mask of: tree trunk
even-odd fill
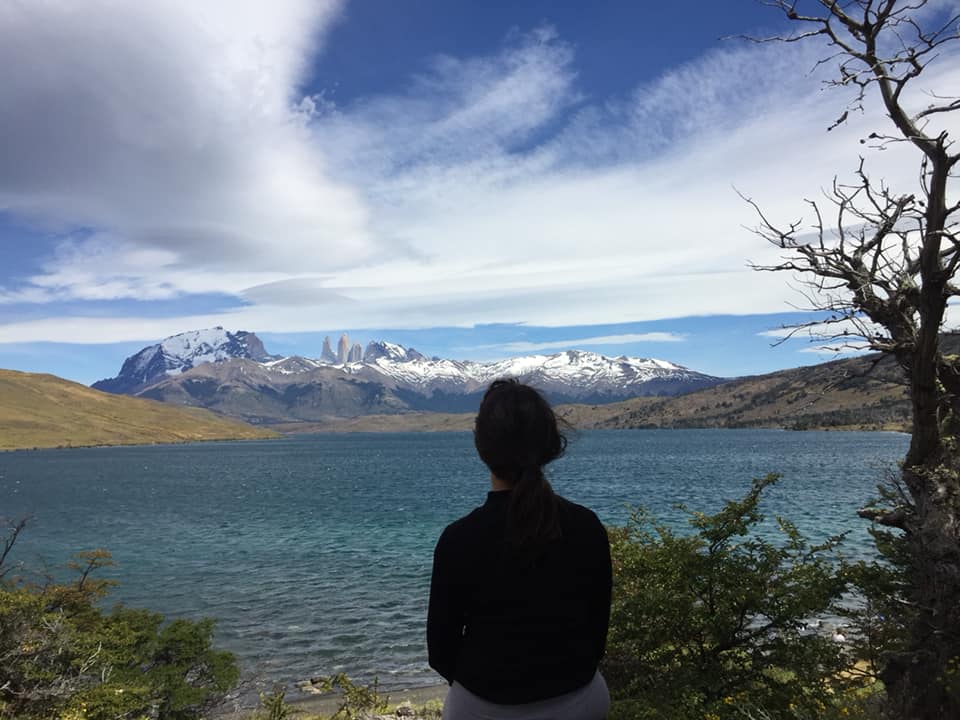
[[[945,674],[949,661],[960,654],[958,635],[960,628],[960,563],[956,489],[957,459],[955,451],[943,454],[940,466],[905,468],[904,475],[912,494],[919,499],[915,518],[906,537],[911,565],[908,576],[912,584],[905,599],[914,609],[909,637],[904,650],[890,657],[881,675],[891,702],[890,717],[906,720],[940,720],[946,718],[960,718],[960,700],[955,689],[951,693]],[[922,494],[911,489],[918,486],[925,488]]]
[[[921,259],[920,328],[908,361],[904,363],[910,381],[913,416],[913,433],[902,476],[911,496],[914,511],[905,529],[909,560],[908,577],[912,584],[905,599],[913,606],[910,634],[904,650],[890,658],[881,675],[891,702],[890,716],[907,720],[937,720],[960,717],[960,678],[951,681],[947,671],[951,659],[960,658],[960,475],[960,375],[956,364],[940,355],[939,334],[946,306],[946,284],[948,279],[938,260],[946,215],[946,204],[932,199],[926,211],[927,227]],[[931,189],[943,192],[931,194],[944,199],[948,164],[945,154],[932,162]]]

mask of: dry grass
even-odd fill
[[[206,410],[170,406],[150,400],[107,394],[51,375],[26,373],[0,369],[0,450],[130,444],[172,443],[206,440],[248,439],[276,437],[276,433],[218,416]]]

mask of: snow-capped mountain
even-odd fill
[[[554,397],[560,396],[566,399],[588,399],[592,401],[617,400],[638,395],[676,394],[687,391],[690,384],[700,387],[715,383],[719,379],[701,374],[667,361],[623,356],[612,358],[592,352],[570,350],[549,355],[531,355],[494,362],[455,361],[446,359],[404,356],[397,352],[387,357],[377,357],[365,363],[405,386],[429,394],[437,391],[470,393],[485,387],[496,378],[514,377],[533,385]],[[356,372],[357,368],[347,365],[345,371]]]
[[[495,379],[513,377],[542,389],[552,402],[606,403],[643,395],[675,395],[718,384],[723,379],[703,374],[663,360],[625,357],[609,357],[592,352],[572,350],[548,355],[537,354],[493,362],[462,361],[425,356],[414,349],[388,342],[371,342],[363,352],[342,335],[336,356],[326,339],[320,358],[270,356],[253,333],[231,333],[218,328],[173,336],[126,359],[118,377],[94,384],[95,389],[141,395],[180,404],[192,404],[262,422],[313,420],[335,416],[413,411],[469,411],[475,409],[483,390]]]
[[[384,341],[376,341],[368,343],[363,355],[363,362],[367,364],[373,364],[380,360],[387,360],[388,364],[427,360],[423,355],[412,348],[406,348],[400,345]]]
[[[220,327],[186,332],[166,338],[161,342],[143,349],[125,361],[118,376],[94,383],[93,388],[114,393],[131,394],[169,377],[176,376],[196,366],[238,358],[245,358],[257,361],[271,360],[259,338],[253,333],[242,331],[232,333]]]

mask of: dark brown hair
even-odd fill
[[[548,542],[559,537],[558,500],[543,472],[543,467],[564,454],[567,442],[559,428],[557,419],[550,405],[536,389],[511,379],[494,381],[484,395],[476,418],[474,435],[476,448],[481,459],[496,477],[512,487],[508,516],[507,538],[521,557],[533,560]]]

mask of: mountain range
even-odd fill
[[[336,356],[326,338],[320,358],[269,355],[257,335],[247,332],[234,333],[219,327],[174,335],[127,358],[116,377],[95,382],[94,389],[149,398],[173,404],[201,407],[257,424],[315,422],[337,417],[424,412],[467,412],[475,409],[485,388],[496,378],[513,377],[542,389],[552,402],[608,403],[641,396],[673,396],[716,385],[725,379],[697,372],[664,360],[605,356],[596,353],[573,350],[547,355],[530,355],[489,363],[427,357],[413,349],[385,341],[368,343],[365,351],[342,335]]]
[[[279,432],[347,431],[470,430],[477,405],[462,412],[440,412],[411,408],[410,397],[426,405],[438,401],[409,390],[406,399],[395,378],[379,374],[380,382],[360,377],[398,364],[409,386],[426,385],[446,367],[450,387],[466,387],[507,369],[540,372],[542,379],[583,375],[591,368],[599,385],[603,368],[662,363],[664,371],[677,367],[669,363],[600,357],[572,351],[544,357],[537,362],[521,359],[492,363],[460,363],[476,371],[472,379],[454,372],[459,363],[434,358],[388,343],[372,343],[366,351],[342,341],[335,354],[326,342],[327,363],[307,358],[270,356],[253,333],[232,333],[217,329],[184,334],[141,350],[125,362],[119,376],[103,382],[115,388],[125,385],[141,397],[103,393],[53,376],[0,370],[0,449],[267,437]],[[617,402],[560,404],[556,410],[576,428],[644,428],[761,427],[791,429],[909,430],[909,398],[902,371],[890,357],[867,355],[761,375],[738,378],[679,395],[640,396]],[[940,343],[945,352],[960,353],[960,334],[944,334]],[[223,417],[223,408],[242,418],[271,424],[269,432]],[[444,399],[476,402],[477,394],[450,394]],[[218,414],[194,407],[202,402],[222,412]],[[581,376],[580,393],[591,392]],[[147,400],[151,396],[167,399],[167,403]],[[358,405],[367,411],[356,415]]]

